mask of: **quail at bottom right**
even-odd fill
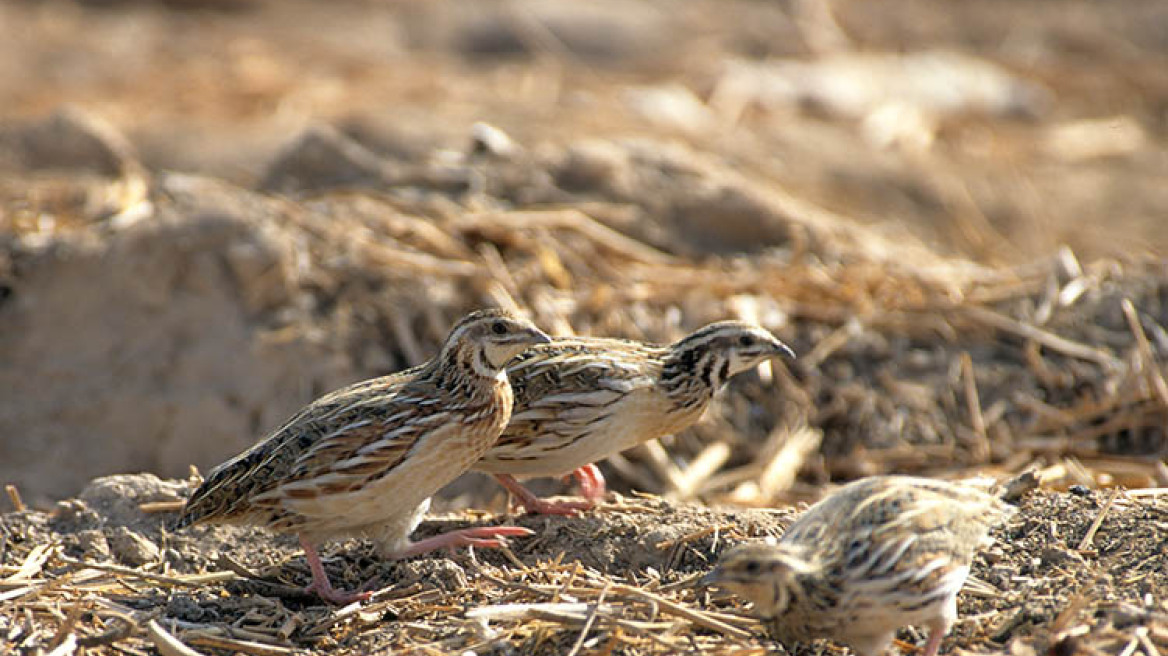
[[[957,617],[956,599],[969,574],[972,560],[978,548],[991,543],[989,531],[1015,510],[999,498],[969,485],[907,476],[875,476],[848,484],[807,509],[775,543],[744,543],[728,550],[704,582],[746,598],[773,638],[787,644],[829,638],[849,645],[860,656],[880,656],[892,642],[896,629],[906,625],[926,626],[930,632],[922,656],[937,656],[943,638]]]

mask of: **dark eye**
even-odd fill
[[[738,341],[741,346],[745,347],[749,347],[754,345],[756,340],[754,336],[747,334],[740,337]]]
[[[505,335],[508,331],[507,325],[501,321],[497,321],[492,324],[491,329],[494,334],[499,335]]]
[[[760,570],[760,566],[759,562],[755,561],[751,561],[746,564],[745,571],[749,574],[757,574]]]

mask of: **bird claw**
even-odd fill
[[[352,592],[334,589],[326,580],[323,584],[319,581],[314,581],[309,585],[305,587],[305,593],[315,595],[324,601],[330,603],[337,605],[347,605],[354,602],[368,600],[372,595],[372,591]],[[365,587],[369,587],[367,583]]]
[[[312,573],[312,581],[305,589],[306,594],[314,594],[326,602],[341,605],[346,605],[354,602],[367,600],[373,593],[364,591],[353,593],[333,588],[325,571],[319,555],[315,548],[302,534],[299,540]]]
[[[417,555],[442,548],[455,548],[469,546],[496,548],[506,545],[506,537],[523,537],[534,535],[534,531],[523,527],[511,526],[491,526],[457,530],[444,533],[414,543],[404,549],[392,555],[396,558],[403,558]]]
[[[487,548],[500,548],[506,546],[508,543],[505,538],[485,539],[487,538],[465,538],[465,540],[460,546]]]
[[[594,464],[587,464],[573,471],[571,475],[577,479],[583,496],[594,505],[596,503],[603,499],[606,493],[606,482],[599,468]]]
[[[524,527],[514,526],[489,526],[458,530],[453,532],[471,538],[488,539],[506,537],[527,537],[535,534],[535,531]]]
[[[517,481],[514,477],[507,475],[496,475],[496,478],[511,494],[516,506],[521,506],[530,514],[545,514],[571,516],[575,515],[578,511],[591,509],[595,504],[592,500],[580,501],[551,501],[542,499],[533,493]]]
[[[524,537],[533,535],[534,531],[521,527],[501,526],[503,527],[482,527],[450,532],[443,535],[452,535],[451,543],[447,546],[452,549],[459,547],[500,548],[508,545],[507,537]]]

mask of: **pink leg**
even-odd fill
[[[502,474],[496,474],[494,478],[510,492],[529,513],[538,514],[573,515],[580,510],[586,510],[593,507],[594,503],[590,501],[549,501],[541,499],[517,481],[513,476]]]
[[[934,623],[929,627],[930,631],[929,636],[923,650],[922,656],[937,656],[943,640],[949,629],[948,623]]]
[[[533,535],[534,531],[523,527],[505,526],[491,526],[451,531],[413,543],[409,546],[390,555],[393,558],[406,558],[442,548],[455,548],[465,546],[492,548],[503,546],[506,542],[501,538],[510,537],[523,537]]]
[[[595,504],[604,498],[606,491],[606,482],[599,468],[594,464],[589,464],[575,470],[572,475],[577,479],[584,497]]]
[[[304,552],[312,573],[312,582],[305,590],[309,593],[314,593],[327,602],[342,605],[365,600],[371,596],[370,592],[354,593],[333,589],[316,549],[301,536],[300,544]]]

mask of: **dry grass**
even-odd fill
[[[30,511],[3,516],[6,544],[0,589],[6,610],[0,617],[6,648],[21,653],[239,653],[263,655],[299,653],[359,654],[384,649],[414,653],[736,653],[761,653],[769,648],[756,623],[732,600],[710,596],[696,581],[726,544],[778,532],[792,513],[724,512],[644,497],[620,500],[582,518],[522,518],[522,522],[540,530],[539,545],[514,544],[514,549],[384,564],[351,542],[333,574],[352,583],[369,578],[379,589],[369,601],[340,608],[324,606],[300,592],[309,575],[299,558],[262,568],[241,564],[228,555],[242,542],[253,545],[243,559],[281,561],[297,553],[293,546],[258,546],[273,540],[255,532],[218,530],[185,539],[159,532],[158,522],[145,531],[175,552],[134,568],[68,555],[84,549],[67,524]],[[1165,491],[1078,495],[1027,492],[1018,517],[996,532],[997,545],[975,564],[974,578],[962,597],[962,617],[950,641],[973,652],[1032,653],[1071,648],[1106,654],[1131,643],[1148,656],[1168,646],[1168,607],[1163,602],[1168,580],[1161,552],[1168,535]],[[672,537],[652,543],[635,534],[661,521],[676,528]],[[185,563],[199,551],[213,559],[206,571],[191,573]],[[835,653],[828,645],[798,647],[800,653]],[[589,545],[602,539],[612,552],[598,555]],[[900,637],[911,642],[920,636],[907,629]],[[438,521],[466,524],[467,516]]]

